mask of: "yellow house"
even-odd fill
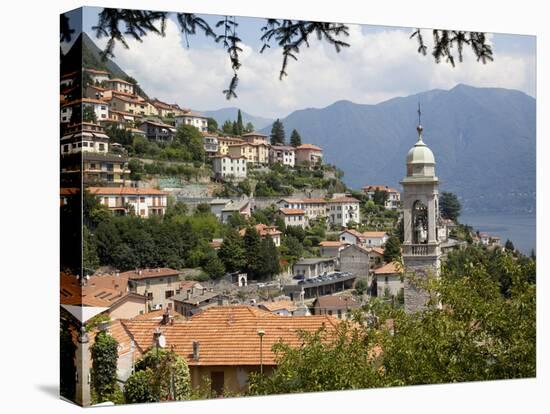
[[[269,145],[264,143],[254,143],[242,142],[244,143],[230,144],[228,147],[228,154],[231,156],[237,157],[241,156],[246,158],[247,162],[257,164],[268,164],[269,160]]]
[[[242,139],[234,137],[224,136],[219,136],[218,138],[217,136],[218,144],[218,153],[222,155],[227,155],[229,151],[229,146],[235,144],[239,144],[244,142]]]

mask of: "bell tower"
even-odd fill
[[[438,186],[439,182],[435,174],[435,159],[433,153],[425,144],[422,136],[423,128],[420,121],[420,105],[418,109],[419,121],[417,128],[418,138],[416,143],[409,151],[406,159],[407,175],[401,182],[403,189],[402,201],[404,226],[403,261],[405,274],[404,289],[405,311],[411,313],[422,310],[428,299],[427,293],[418,286],[418,281],[425,280],[430,277],[438,277],[440,273],[440,243],[438,236],[437,225],[439,221]]]

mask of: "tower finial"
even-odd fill
[[[417,111],[418,115],[418,120],[417,131],[419,136],[418,140],[421,141],[422,141],[422,134],[423,128],[421,124],[421,113],[420,102],[418,102],[418,107]]]

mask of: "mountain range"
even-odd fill
[[[449,90],[437,89],[404,97],[395,98],[375,105],[359,104],[348,101],[338,101],[324,108],[310,108],[294,111],[282,120],[288,138],[292,129],[298,129],[304,142],[316,144],[323,148],[325,161],[343,169],[346,184],[357,189],[366,184],[382,184],[400,188],[399,181],[405,176],[405,156],[417,139],[416,126],[418,122],[417,105],[421,105],[424,142],[432,149],[436,159],[436,173],[440,180],[440,191],[456,192],[466,211],[485,212],[533,212],[535,208],[536,176],[536,100],[521,91],[498,88],[480,88],[460,84]],[[269,134],[271,127],[267,126],[262,132]]]
[[[215,110],[210,110],[198,111],[206,116],[214,118],[217,122],[220,128],[226,120],[233,121],[237,119],[238,107],[228,107]],[[270,129],[274,119],[267,118],[259,116],[252,115],[248,113],[241,110],[241,113],[244,123],[251,122],[257,130],[269,127]]]

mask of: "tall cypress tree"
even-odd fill
[[[278,274],[280,272],[279,253],[273,241],[270,237],[266,237],[260,242],[259,256],[260,260],[259,261],[258,276],[262,279],[272,279],[274,275]]]
[[[271,132],[271,144],[274,145],[283,145],[285,141],[285,135],[284,126],[282,122],[278,119],[273,123],[273,124]]]
[[[237,127],[238,135],[242,135],[244,131],[244,128],[242,116],[240,109],[238,110],[237,119]]]
[[[295,147],[297,147],[301,145],[302,144],[301,137],[297,130],[295,129],[293,129],[293,130],[290,137],[290,144]]]
[[[246,263],[245,251],[242,239],[236,230],[232,229],[226,234],[217,256],[222,260],[227,270],[230,272],[240,271],[245,267]]]
[[[246,260],[245,268],[249,277],[252,279],[257,279],[260,274],[259,270],[261,269],[260,249],[261,239],[259,234],[254,227],[248,227],[245,232],[244,239],[245,254]]]

